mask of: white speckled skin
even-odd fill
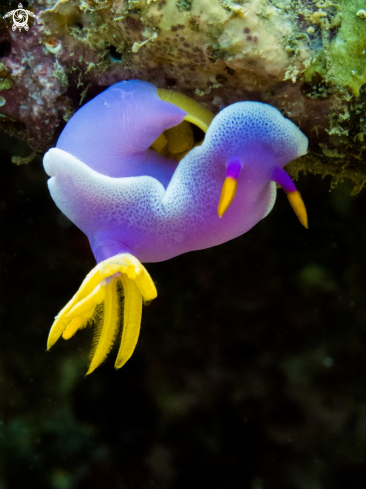
[[[50,150],[44,157],[44,168],[51,178],[48,183],[51,194],[58,207],[88,236],[97,261],[110,257],[119,252],[129,251],[142,262],[153,262],[162,261],[186,252],[215,246],[245,233],[273,209],[277,187],[271,180],[272,171],[307,152],[307,138],[292,122],[284,118],[278,110],[265,104],[253,102],[239,102],[226,108],[216,116],[208,130],[203,144],[190,151],[179,163],[166,187],[166,177],[138,176],[115,177],[104,175],[89,166],[87,160],[82,161],[59,147]],[[237,194],[229,208],[222,218],[218,217],[217,208],[226,172],[226,164],[229,158],[238,158],[243,165],[238,180]],[[135,137],[139,138],[145,123],[143,117],[140,121],[141,130],[135,125]],[[119,163],[123,169],[124,162],[122,157]],[[96,117],[103,118],[102,110]],[[123,134],[123,125],[117,129]]]

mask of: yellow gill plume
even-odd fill
[[[90,365],[87,374],[89,374],[103,362],[112,347],[118,332],[122,308],[120,308],[121,295],[118,291],[119,281],[123,284],[124,298],[124,319],[122,337],[115,367],[120,368],[131,356],[135,348],[139,335],[141,319],[142,301],[147,303],[157,297],[156,288],[149,274],[137,258],[127,253],[122,253],[101,262],[88,274],[78,291],[75,295],[56,317],[48,338],[47,349],[51,348],[61,335],[66,339],[71,338],[77,331],[94,320],[96,332],[93,342]]]

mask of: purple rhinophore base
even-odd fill
[[[238,177],[242,167],[240,160],[236,158],[232,158],[227,161],[227,165],[226,178],[233,178],[231,179],[237,180]]]
[[[290,176],[282,169],[282,168],[278,167],[273,170],[273,171],[271,180],[278,184],[284,189],[286,193],[294,192],[297,191],[296,187]]]

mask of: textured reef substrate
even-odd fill
[[[230,0],[60,0],[56,2],[40,0],[26,3],[24,7],[36,14],[36,19],[29,17],[29,31],[12,30],[12,17],[0,18],[0,120],[2,129],[27,141],[32,151],[41,153],[53,145],[63,126],[77,108],[108,86],[118,81],[137,78],[149,81],[159,86],[181,91],[206,105],[215,112],[238,100],[259,100],[275,106],[302,128],[311,141],[309,154],[287,167],[293,175],[306,170],[323,175],[333,175],[333,185],[347,176],[353,180],[356,193],[366,182],[365,149],[366,119],[366,14],[363,0],[308,1],[278,0],[254,0],[234,2]],[[10,6],[0,6],[0,14],[5,15]]]

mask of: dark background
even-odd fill
[[[141,336],[133,357],[119,372],[113,369],[116,351],[91,376],[85,377],[93,331],[84,329],[68,342],[61,340],[46,354],[46,339],[54,317],[75,292],[94,262],[86,237],[61,214],[49,196],[40,158],[19,168],[10,161],[11,155],[23,152],[16,142],[2,134],[0,194],[0,489],[36,488],[79,489],[185,489],[189,488],[294,489],[357,489],[366,487],[366,192],[350,198],[351,185],[343,183],[330,193],[330,179],[305,175],[297,182],[308,209],[310,229],[301,228],[281,189],[273,213],[244,236],[213,249],[190,253],[166,262],[146,265],[158,288],[158,297],[143,313]]]

